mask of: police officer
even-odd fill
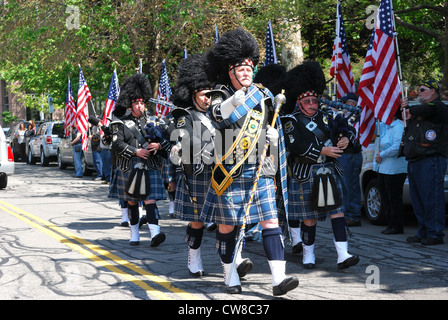
[[[436,81],[428,80],[420,83],[418,95],[419,105],[410,106],[407,98],[403,99],[402,106],[405,110],[405,119],[406,123],[405,132],[402,141],[402,153],[408,162],[408,175],[411,201],[418,223],[417,235],[406,238],[408,242],[414,243],[419,242],[424,245],[434,245],[443,243],[445,223],[444,177],[446,172],[448,153],[448,107],[439,100],[439,87]]]

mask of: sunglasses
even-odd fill
[[[300,100],[302,103],[306,105],[307,104],[316,104],[318,103],[318,99],[314,98],[310,98],[312,99],[304,99]]]
[[[421,88],[420,87],[419,92],[423,92],[427,90],[429,90],[429,88]]]

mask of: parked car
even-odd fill
[[[3,189],[7,187],[8,177],[9,176],[14,174],[15,165],[13,153],[11,147],[7,142],[3,129],[0,132],[0,189]]]
[[[27,150],[28,154],[28,164],[35,164],[38,157],[42,166],[48,166],[50,161],[54,160],[55,162],[57,159],[57,149],[59,145],[64,134],[64,121],[48,121],[50,122],[45,122],[39,125],[35,135],[31,137],[30,141],[29,141]]]
[[[67,166],[74,166],[73,154],[72,147],[70,144],[71,138],[69,137],[63,137],[57,149],[57,160],[59,169],[63,170],[67,168]],[[91,148],[90,139],[88,139],[87,150],[82,151],[81,159],[83,170],[83,176],[90,176],[95,170],[93,160],[93,156]]]
[[[384,225],[386,222],[381,197],[377,185],[377,172],[373,170],[373,163],[375,152],[375,143],[371,143],[367,148],[363,148],[362,155],[363,153],[363,162],[361,170],[360,179],[361,191],[363,199],[363,204],[364,212],[368,220],[375,225]],[[409,180],[406,178],[403,188],[403,204],[406,206],[412,206],[409,194]],[[445,202],[448,207],[448,167],[447,169],[444,181]]]

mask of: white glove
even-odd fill
[[[178,166],[180,165],[181,161],[181,145],[178,141],[171,149],[170,154],[170,159],[172,163]]]
[[[278,141],[279,135],[277,129],[273,128],[269,125],[267,127],[266,136],[269,140],[271,145],[275,147],[279,146],[278,145]]]
[[[222,102],[220,107],[221,113],[222,118],[225,119],[229,118],[231,114],[235,109],[237,106],[242,105],[245,101],[245,94],[247,90],[247,87],[244,87],[239,90],[235,92],[236,93],[223,102]]]

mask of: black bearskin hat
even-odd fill
[[[233,67],[242,64],[250,64],[254,68],[259,63],[259,53],[258,44],[255,38],[248,32],[241,28],[238,28],[227,32],[222,35],[212,49],[207,55],[208,64],[207,69],[208,79],[223,84],[227,84],[231,81],[228,76],[228,71]]]
[[[256,74],[254,78],[254,83],[260,83],[271,91],[274,96],[280,93],[282,89],[285,89],[285,83],[287,75],[286,68],[280,65],[276,64],[269,64],[269,65],[262,67]]]
[[[325,76],[320,65],[317,61],[308,60],[288,71],[287,76],[285,90],[286,103],[283,108],[283,113],[290,113],[294,111],[297,99],[309,95],[317,96],[322,94],[324,92],[326,84]]]
[[[141,98],[144,102],[148,102],[152,95],[152,89],[148,78],[143,74],[134,74],[125,80],[120,89],[120,93],[113,114],[118,117],[123,116],[128,108],[132,107],[132,102]]]
[[[178,75],[176,87],[173,96],[173,103],[178,107],[186,108],[192,106],[193,98],[194,93],[205,89],[212,89],[215,84],[208,80],[205,70],[206,58],[204,54],[197,54],[195,55],[190,55],[185,59],[181,63],[178,70]]]

